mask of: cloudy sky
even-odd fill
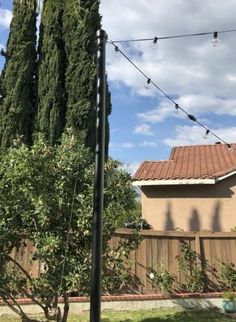
[[[164,40],[159,40],[155,49],[152,45],[152,41],[146,42],[133,42],[117,45],[157,85],[190,114],[192,114],[207,127],[227,142],[236,142],[236,63],[235,59],[236,45],[236,32],[219,34],[219,43],[217,47],[213,47],[211,42],[213,34],[205,36]],[[214,143],[218,140],[210,134],[207,140],[203,138],[205,131],[187,118],[181,111],[176,114],[174,104],[167,99],[153,86],[149,89],[143,88],[147,80],[121,55],[114,55],[113,45],[107,44],[107,70],[112,98],[113,110],[110,119],[110,155],[129,165],[130,170],[143,160],[162,160],[168,158],[171,148],[177,145],[200,144]],[[107,33],[110,40],[115,40],[159,37],[195,33],[220,31],[232,29],[236,29],[235,15],[236,9],[236,0],[109,0],[101,0],[101,10],[103,28]],[[0,15],[0,47],[5,45],[11,14],[11,0],[1,0]]]
[[[152,42],[132,42],[124,44],[117,44],[145,74],[181,106],[227,142],[236,142],[236,33],[224,33],[219,35],[219,43],[217,47],[213,47],[211,42],[213,35],[179,39],[159,40],[157,46],[153,49]],[[214,143],[219,140],[210,135],[207,140],[203,138],[205,131],[192,122],[182,113],[175,114],[175,106],[168,100],[153,86],[148,90],[144,88],[146,79],[140,74],[121,56],[116,57],[113,53],[113,46],[107,44],[107,69],[113,101],[113,112],[111,118],[111,135],[110,154],[124,162],[134,165],[145,159],[156,160],[168,158],[171,148],[176,145],[203,144]],[[103,27],[106,31],[110,40],[147,38],[236,29],[235,15],[236,9],[236,0],[139,0],[101,0],[101,13],[103,17]]]

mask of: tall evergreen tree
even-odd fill
[[[63,25],[67,63],[65,83],[67,98],[66,126],[72,129],[77,138],[88,147],[94,149],[95,145],[95,119],[96,115],[95,111],[96,101],[96,33],[100,26],[101,18],[99,14],[99,1],[89,0],[65,0],[65,8]],[[107,116],[110,112],[111,107],[110,102],[110,95],[108,92]],[[108,146],[108,120],[107,123],[107,128],[106,151]]]
[[[39,57],[37,83],[37,105],[36,130],[44,133],[51,145],[53,145],[59,141],[65,122],[65,90],[64,85],[65,63],[64,44],[62,36],[62,26],[63,6],[64,0],[45,0],[44,5],[40,29],[39,50]]]
[[[36,0],[14,0],[13,5],[13,17],[10,27],[10,31],[5,56],[6,59],[4,68],[1,75],[1,94],[2,96],[0,108],[0,145],[3,150],[10,146],[16,136],[22,136],[22,140],[27,144],[31,143],[32,120],[34,109],[34,102],[35,98],[34,91],[35,62],[36,58]]]

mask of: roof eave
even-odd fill
[[[205,184],[215,184],[216,182],[217,181],[213,178],[211,179],[184,179],[166,180],[136,180],[132,182],[132,185],[137,186],[153,186],[172,185],[186,185]]]
[[[225,179],[231,176],[236,174],[236,171],[233,171],[225,175],[221,176],[216,179],[216,181],[220,181]]]

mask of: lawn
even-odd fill
[[[232,321],[233,318],[227,317],[215,310],[206,311],[186,310],[177,308],[173,309],[161,309],[149,310],[133,312],[104,312],[102,315],[102,321],[105,322],[168,322],[223,322]],[[83,314],[69,317],[68,322],[85,322],[89,321],[89,315],[84,313]],[[0,322],[20,322],[20,319],[6,316],[0,317]]]

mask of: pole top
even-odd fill
[[[103,29],[101,29],[97,30],[97,34],[96,32],[97,37],[102,38],[103,38],[107,39],[108,37],[106,33]]]

